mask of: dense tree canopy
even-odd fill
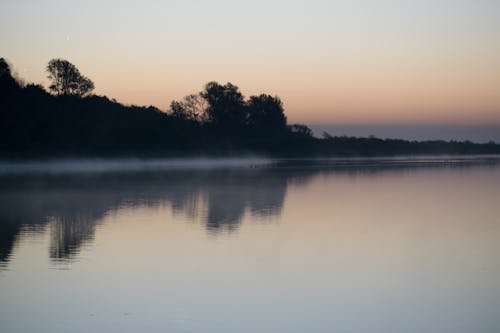
[[[274,132],[282,132],[286,129],[287,121],[284,112],[283,104],[279,97],[275,97],[264,94],[257,96],[251,96],[247,104],[247,124],[253,129],[258,129],[263,132],[267,133]]]
[[[446,142],[442,141],[412,142],[401,140],[385,140],[374,138],[353,138],[325,135],[322,139],[314,137],[310,127],[296,124],[288,125],[282,102],[278,97],[265,94],[245,98],[237,86],[227,83],[223,85],[216,82],[209,82],[200,93],[189,95],[179,101],[172,102],[169,112],[164,112],[154,107],[126,106],[102,96],[89,95],[93,87],[91,81],[80,74],[76,67],[65,60],[54,59],[49,63],[48,70],[53,81],[50,90],[55,94],[50,94],[40,85],[22,84],[13,76],[9,64],[0,57],[0,157],[118,156],[159,156],[240,154],[253,153],[284,156],[345,155],[441,154],[471,154],[500,153],[500,145],[494,143],[476,144],[469,142]]]
[[[51,81],[50,90],[58,95],[70,95],[85,96],[91,93],[94,88],[93,82],[88,78],[82,75],[76,67],[76,66],[64,59],[53,59],[49,61],[46,69],[49,74],[48,77]]]
[[[223,85],[216,82],[210,82],[205,85],[205,89],[200,94],[206,101],[208,105],[206,110],[207,114],[207,119],[222,130],[229,131],[239,131],[244,124],[246,119],[244,103],[244,97],[237,86],[230,83]]]
[[[215,82],[209,82],[200,93],[186,96],[182,101],[172,101],[170,108],[170,114],[176,118],[201,122],[209,125],[223,133],[229,134],[234,133],[242,134],[242,131],[254,137],[258,135],[267,137],[271,134],[279,134],[287,131],[287,121],[284,111],[283,104],[279,97],[263,94],[256,96],[250,96],[246,101],[238,87],[229,82],[224,85]]]
[[[199,94],[192,94],[187,96],[181,101],[172,101],[170,107],[171,115],[178,119],[196,121],[202,122],[206,122],[207,116],[207,103],[205,99]]]

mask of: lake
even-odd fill
[[[0,332],[10,333],[133,332],[174,332],[253,333],[260,332],[441,333],[500,332],[500,160],[496,158],[456,158],[274,161],[256,159],[208,162],[158,161],[72,162],[27,164],[13,163],[0,165]]]

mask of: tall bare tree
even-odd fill
[[[91,93],[94,88],[93,82],[88,78],[82,75],[76,67],[76,66],[64,59],[53,59],[49,61],[46,69],[49,74],[48,77],[52,83],[48,88],[57,95],[72,95],[85,96]]]

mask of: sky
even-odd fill
[[[283,100],[289,121],[310,124],[365,125],[500,125],[500,0],[424,0],[416,1],[377,0],[240,1],[232,0],[108,1],[0,0],[0,57],[5,57],[25,81],[49,85],[44,68],[50,59],[58,57],[69,60],[96,84],[95,93],[108,96],[126,104],[154,105],[166,111],[171,101],[201,90],[208,81],[231,82],[239,87],[246,96],[261,93],[277,95]]]

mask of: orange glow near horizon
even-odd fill
[[[391,0],[375,1],[368,0],[327,2],[318,0],[235,3],[221,0],[205,3],[148,1],[144,4],[129,0],[102,4],[96,1],[67,4],[50,1],[43,5],[33,0],[22,0],[3,6],[0,13],[2,54],[26,81],[48,85],[44,68],[51,58],[60,57],[69,60],[95,82],[96,94],[107,96],[125,104],[152,105],[166,111],[171,101],[201,90],[208,81],[231,82],[239,87],[245,96],[263,93],[278,95],[283,101],[289,122],[351,124],[500,124],[500,3],[488,1],[469,3],[425,0],[417,3]]]

